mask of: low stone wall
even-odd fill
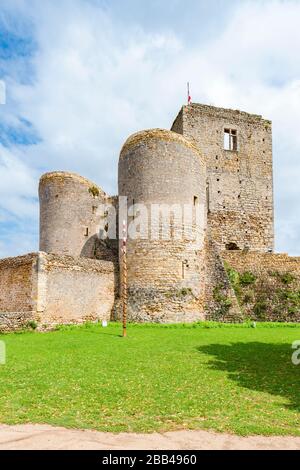
[[[296,276],[300,276],[300,257],[291,257],[284,253],[265,253],[238,251],[222,251],[222,258],[231,266],[238,271],[243,272],[250,271],[257,275],[263,273],[275,271],[279,272],[283,274],[288,272]]]
[[[223,261],[216,243],[213,242],[211,238],[210,232],[208,232],[206,243],[206,312],[205,319],[210,320],[226,322],[240,322],[243,318],[235,293],[230,283]]]
[[[28,255],[0,260],[0,311],[12,312],[23,311],[29,311],[33,310],[32,293],[33,264],[37,254],[28,254]]]
[[[39,285],[40,301],[38,307],[38,313],[41,323],[49,324],[72,323],[78,323],[86,321],[105,320],[110,320],[111,312],[113,308],[115,297],[115,282],[116,274],[114,271],[114,263],[106,261],[97,261],[81,258],[75,258],[68,256],[61,256],[41,253],[39,256]]]
[[[83,258],[50,254],[39,252],[15,258],[9,258],[0,261],[0,330],[4,331],[18,329],[27,325],[30,321],[34,321],[40,326],[49,326],[62,323],[78,323],[90,320],[109,320],[115,302],[117,275],[114,262],[106,261],[98,261]]]
[[[36,282],[35,272],[33,266],[37,255],[33,253],[14,258],[9,258],[0,260],[0,328],[4,331],[22,327],[35,318],[34,286]]]
[[[234,289],[242,311],[245,317],[253,320],[262,321],[293,322],[300,322],[300,257],[290,257],[286,254],[260,253],[254,252],[232,251],[222,252],[222,257],[230,274],[231,282]]]

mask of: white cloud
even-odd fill
[[[33,198],[36,198],[36,192],[35,179],[33,176],[34,170],[29,169],[22,161],[23,154],[15,148],[14,149],[13,153],[9,150],[0,145],[0,179],[1,183],[0,190],[0,195],[1,207],[5,209],[16,218],[23,218],[32,217],[35,210],[36,202]]]
[[[142,23],[134,24],[134,10],[130,26],[115,18],[112,7],[107,13],[94,3],[79,0],[54,2],[45,1],[18,2],[18,13],[31,21],[38,50],[33,59],[34,80],[32,85],[22,85],[16,81],[10,83],[10,94],[14,102],[13,112],[31,121],[42,141],[36,145],[23,148],[0,149],[2,160],[0,164],[0,204],[16,215],[19,206],[22,213],[36,222],[36,205],[31,199],[37,192],[38,174],[48,170],[60,169],[75,171],[96,180],[108,192],[116,193],[118,153],[123,142],[130,133],[146,127],[169,127],[185,98],[186,81],[191,81],[192,100],[241,109],[260,114],[273,120],[276,203],[277,249],[294,253],[298,252],[300,220],[298,181],[300,174],[298,155],[300,148],[298,125],[300,121],[300,64],[297,56],[300,43],[300,3],[293,1],[254,1],[235,4],[223,27],[215,30],[209,41],[203,41],[203,31],[199,36],[179,35],[170,22],[166,29],[149,27],[149,17],[146,31]],[[6,180],[15,174],[18,184],[13,195]]]

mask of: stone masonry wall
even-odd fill
[[[86,321],[105,320],[110,320],[112,310],[115,302],[117,274],[115,272],[115,267],[113,263],[108,261],[97,261],[50,254],[41,254],[41,259],[39,276],[40,282],[40,291],[44,291],[44,304],[40,306],[39,316],[42,324],[78,323]]]
[[[216,243],[212,240],[209,231],[206,242],[206,312],[205,319],[210,320],[228,322],[238,322],[242,320],[243,316],[234,291],[232,287],[220,253]]]
[[[245,318],[260,321],[276,321],[281,322],[285,321],[296,322],[300,322],[300,257],[290,257],[286,254],[279,254],[235,251],[237,252],[223,252],[222,257],[227,266],[228,271],[231,272],[232,285],[234,289]]]
[[[269,272],[276,271],[282,273],[290,273],[300,278],[300,257],[292,257],[287,254],[273,253],[264,253],[236,251],[227,251],[222,253],[222,258],[233,268],[241,272],[250,271],[258,275],[262,275]]]
[[[34,263],[36,258],[36,254],[30,254],[14,258],[9,258],[0,260],[0,330],[8,330],[22,327],[29,321],[35,319],[35,310],[34,287],[35,278]]]
[[[40,326],[49,326],[66,323],[79,323],[89,320],[110,320],[117,292],[117,274],[115,264],[109,261],[96,261],[78,257],[49,254],[41,252],[20,257],[0,260],[0,330],[12,330],[24,327],[30,321],[35,321]]]
[[[262,252],[273,250],[273,189],[272,166],[272,133],[271,122],[257,115],[252,115],[244,112],[197,104],[193,104],[182,108],[171,129],[195,141],[206,158],[207,164],[207,182],[208,224],[211,229],[213,239],[222,251],[230,243],[235,244],[241,249],[247,247],[252,250]],[[224,129],[231,129],[237,132],[237,150],[224,150]]]

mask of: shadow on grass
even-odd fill
[[[256,391],[266,392],[273,395],[280,396],[288,400],[287,408],[300,412],[300,365],[296,366],[292,363],[292,355],[293,351],[290,344],[276,344],[256,342],[244,343],[239,342],[227,345],[213,344],[199,347],[198,351],[214,357],[209,364],[212,369],[218,370],[227,371],[230,379],[235,381],[239,386]]]

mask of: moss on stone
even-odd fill
[[[99,196],[100,194],[100,193],[99,189],[95,186],[93,186],[89,187],[89,191],[90,195],[91,193],[94,198]]]

